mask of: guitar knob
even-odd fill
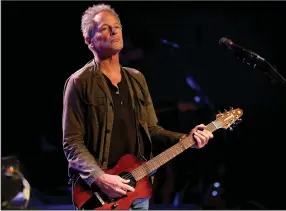
[[[111,208],[114,209],[118,206],[117,202],[113,204]]]

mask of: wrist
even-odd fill
[[[188,135],[189,134],[185,134],[181,136],[179,140],[180,141],[187,137]]]
[[[98,185],[100,184],[106,174],[106,173],[103,172],[97,176],[94,181],[95,184]]]
[[[94,184],[95,184],[99,177],[104,174],[104,171],[100,171],[98,172],[97,172],[92,175],[91,176],[84,179],[85,183],[87,183],[90,187]]]

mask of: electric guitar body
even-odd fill
[[[115,199],[110,198],[100,190],[100,188],[95,185],[90,188],[80,177],[74,182],[72,190],[73,194],[73,204],[79,209],[87,209],[91,210],[95,209],[108,210],[126,210],[130,209],[132,202],[137,199],[151,197],[152,195],[152,189],[151,178],[148,176],[157,169],[175,157],[195,144],[195,142],[192,136],[187,136],[186,138],[182,139],[176,144],[148,161],[140,161],[134,156],[129,154],[122,156],[117,165],[113,168],[105,171],[106,173],[119,176],[125,179],[130,179],[129,185],[135,188],[135,192],[127,192],[127,195],[123,197]],[[238,124],[241,120],[240,118],[243,114],[242,110],[237,108],[217,114],[215,120],[208,124],[206,129],[213,132],[220,128],[232,130],[231,126]]]
[[[130,154],[127,154],[122,157],[114,168],[104,171],[106,173],[114,175],[118,175],[126,179],[130,179],[129,185],[135,188],[135,192],[127,192],[127,195],[125,197],[117,199],[110,199],[98,188],[91,189],[84,181],[78,178],[73,186],[73,199],[76,206],[80,209],[84,206],[85,209],[98,209],[107,210],[116,209],[120,210],[125,209],[129,209],[133,201],[139,198],[144,198],[151,197],[152,193],[152,186],[151,182],[150,177],[145,177],[137,182],[133,176],[128,172],[130,172],[145,163],[143,161],[139,161],[136,157]]]

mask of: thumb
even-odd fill
[[[206,125],[202,124],[198,125],[197,124],[196,129],[202,130],[206,128]]]
[[[127,179],[121,178],[121,181],[124,183],[129,183],[130,181],[130,179]]]

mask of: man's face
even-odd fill
[[[121,25],[119,21],[112,13],[103,11],[96,15],[94,19],[97,24],[96,28],[95,26],[95,31],[94,36],[91,41],[93,43],[97,53],[102,57],[109,57],[119,52],[123,48],[122,29]]]

